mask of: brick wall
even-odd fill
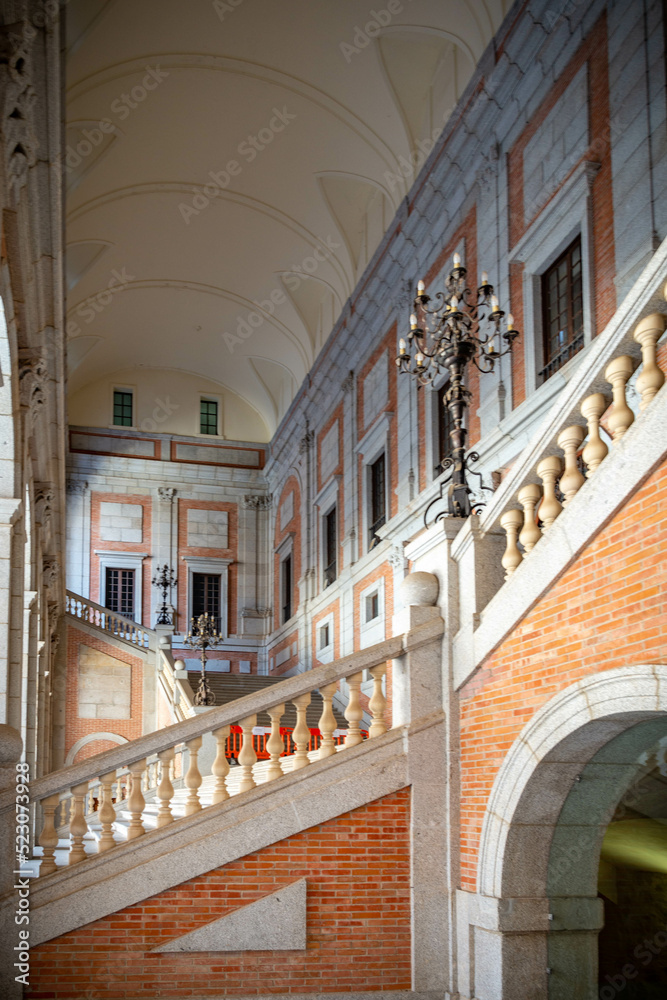
[[[294,533],[292,553],[292,574],[293,580],[292,615],[296,614],[299,606],[299,591],[298,582],[301,576],[301,495],[298,481],[295,476],[290,476],[282,489],[277,506],[278,514],[276,521],[275,538],[274,548],[277,548],[289,534]],[[281,559],[279,555],[274,554],[274,604],[273,627],[277,628],[281,623],[280,597],[281,593],[280,582],[280,567]],[[293,495],[293,516],[281,526],[280,513],[283,502],[291,491]]]
[[[667,462],[640,487],[631,501],[603,530],[500,647],[494,652],[461,690],[461,858],[463,886],[473,888],[476,882],[478,845],[487,801],[500,764],[525,724],[545,702],[583,676],[629,664],[643,662],[667,663],[667,611],[664,598],[667,587],[667,522],[663,516],[667,490]]]
[[[68,622],[67,641],[67,687],[65,733],[65,750],[66,754],[80,738],[96,732],[112,732],[129,740],[135,739],[142,735],[143,729],[142,715],[143,711],[143,663],[141,659],[92,635],[79,630]],[[131,667],[130,719],[80,718],[79,713],[79,652],[81,645],[101,652]],[[95,741],[85,745],[76,755],[76,763],[109,748],[112,744]]]
[[[98,550],[128,553],[152,552],[152,499],[144,495],[94,492],[91,496],[90,598],[97,603],[104,605],[104,585],[100,577],[100,568],[99,557],[94,553]],[[126,505],[139,505],[143,508],[142,527],[142,540],[134,542],[104,540],[101,536],[101,504],[109,502]],[[151,620],[150,612],[151,586],[150,559],[143,559],[141,579],[137,579],[135,585],[142,588],[142,623],[150,628]]]
[[[100,1000],[136,998],[226,997],[275,993],[340,992],[410,989],[410,874],[409,841],[410,793],[407,788],[175,887],[31,950],[30,1000],[78,1000],[93,996]],[[307,947],[305,952],[262,952],[151,954],[149,950],[266,895],[303,876],[307,881]]]
[[[219,502],[178,499],[178,612],[182,630],[186,632],[190,625],[188,610],[188,573],[186,563],[182,561],[184,556],[212,559],[226,559],[235,560],[228,566],[228,591],[227,598],[228,630],[231,635],[237,632],[237,589],[238,565],[236,561],[238,548],[238,514],[236,504]],[[188,545],[188,514],[189,510],[226,512],[228,517],[228,529],[227,548],[213,548]]]

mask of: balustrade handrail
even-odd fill
[[[241,698],[137,739],[30,782],[30,800],[35,801],[72,788],[182,743],[299,697],[321,687],[399,657],[440,636],[444,628],[444,622],[439,617],[402,635],[396,636],[332,662],[286,679],[265,689],[247,695]],[[0,811],[15,807],[15,796],[12,789],[0,794]]]
[[[596,392],[609,393],[609,384],[604,377],[605,366],[619,354],[626,354],[635,359],[641,358],[641,347],[633,338],[633,331],[640,320],[651,312],[667,312],[663,290],[667,273],[667,239],[665,239],[631,289],[604,330],[591,344],[575,373],[558,395],[541,424],[481,513],[480,528],[486,533],[496,528],[503,513],[510,509],[520,509],[516,496],[521,487],[529,483],[538,483],[535,468],[540,459],[560,453],[556,439],[560,430],[573,423],[581,423],[581,405],[585,398]]]
[[[148,627],[96,603],[89,599],[70,591],[66,589],[66,613],[78,620],[114,635],[112,630],[105,629],[94,622],[87,622],[84,612],[86,608],[90,608],[104,616],[117,622],[126,628],[127,632],[143,636],[148,640],[148,645],[144,645],[143,642],[132,643],[131,639],[124,640],[145,649],[155,650],[157,646],[157,633]],[[75,610],[71,610],[71,602],[79,603],[81,607],[81,615]],[[118,638],[125,638],[121,634]]]

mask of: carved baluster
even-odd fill
[[[112,800],[112,787],[116,779],[116,770],[100,777],[100,798],[98,815],[101,826],[101,836],[97,843],[97,852],[102,853],[114,847],[116,843],[113,834],[113,824],[116,819],[116,812]]]
[[[321,741],[317,759],[323,759],[336,753],[336,747],[333,737],[333,733],[337,727],[335,716],[333,712],[332,705],[333,698],[337,690],[337,681],[319,688],[323,703],[323,708],[318,725],[321,735]]]
[[[536,521],[536,507],[540,500],[542,491],[538,484],[526,484],[519,492],[517,496],[518,502],[522,505],[524,513],[523,527],[519,535],[519,541],[523,546],[526,553],[530,552],[542,536],[542,532]]]
[[[127,808],[130,813],[131,819],[127,832],[127,839],[131,840],[143,835],[145,831],[142,820],[142,816],[145,805],[145,801],[142,789],[142,778],[146,765],[146,759],[144,758],[129,765],[129,795],[127,799]]]
[[[238,762],[241,768],[241,779],[238,788],[239,792],[245,792],[255,787],[256,783],[252,773],[253,767],[257,760],[257,756],[255,750],[253,742],[252,730],[256,725],[256,715],[252,715],[238,722],[242,730],[242,744],[238,756]]]
[[[189,753],[189,767],[184,779],[184,784],[188,791],[184,809],[184,815],[186,816],[194,814],[202,808],[198,793],[198,790],[202,783],[202,777],[198,765],[198,753],[202,744],[202,737],[198,736],[186,742]]]
[[[308,755],[308,748],[310,737],[310,731],[308,727],[306,717],[307,709],[311,700],[311,693],[306,693],[293,700],[292,704],[295,706],[297,714],[297,721],[293,733],[293,738],[296,748],[293,758],[293,765],[292,770],[297,770],[307,766],[310,762]]]
[[[504,512],[500,519],[500,523],[506,534],[506,548],[501,563],[505,570],[505,580],[508,580],[522,561],[523,557],[517,546],[517,541],[519,529],[523,523],[523,515],[521,511],[513,509]]]
[[[226,744],[230,731],[230,726],[228,725],[213,731],[213,735],[216,740],[216,756],[211,767],[211,772],[215,779],[212,800],[212,804],[216,804],[229,798],[229,793],[226,786],[226,778],[230,769],[226,754]]]
[[[601,437],[599,427],[601,418],[608,407],[608,401],[602,393],[595,393],[588,397],[582,402],[581,409],[582,416],[586,419],[588,431],[588,441],[583,451],[582,456],[587,468],[586,477],[590,478],[608,454],[608,447]]]
[[[634,370],[634,363],[632,358],[628,356],[620,356],[610,362],[605,371],[605,379],[612,385],[613,405],[608,422],[614,445],[620,440],[634,421],[634,415],[626,400],[626,385]]]
[[[361,732],[359,724],[363,717],[363,712],[360,701],[360,692],[363,676],[363,672],[358,672],[346,678],[349,689],[349,701],[344,713],[345,717],[348,722],[348,729],[345,738],[345,746],[355,746],[362,742],[363,738]]]
[[[43,849],[43,855],[39,871],[40,878],[57,870],[57,866],[54,858],[55,850],[58,844],[58,837],[55,825],[54,817],[60,801],[59,793],[56,793],[42,800],[43,821],[42,830],[37,842]]]
[[[565,467],[559,483],[560,489],[564,496],[564,507],[570,502],[586,480],[579,470],[577,463],[577,452],[586,434],[586,429],[579,425],[572,425],[562,430],[557,439],[557,443],[564,453],[565,459]]]
[[[284,751],[284,745],[283,738],[280,733],[280,722],[285,710],[285,703],[271,707],[268,711],[271,722],[271,733],[266,744],[266,750],[270,753],[270,758],[266,773],[268,781],[281,777],[283,773],[280,763],[281,756]]]
[[[387,701],[382,688],[382,682],[386,672],[386,662],[369,669],[369,672],[373,679],[374,683],[373,692],[369,704],[371,715],[371,724],[369,732],[369,738],[373,738],[381,735],[387,732],[388,727],[385,720],[385,713],[387,705]]]
[[[654,313],[642,319],[634,331],[633,339],[641,345],[643,366],[643,370],[637,380],[636,386],[641,396],[640,410],[645,409],[664,383],[665,377],[656,360],[656,345],[665,330],[666,323],[665,318],[662,314]]]
[[[73,865],[85,859],[86,855],[83,845],[83,839],[88,831],[88,827],[85,817],[85,802],[88,790],[88,781],[71,788],[73,807],[73,812],[70,819],[70,848],[68,864]]]
[[[543,481],[543,498],[539,508],[538,515],[542,523],[544,532],[551,526],[562,510],[562,506],[556,496],[556,481],[561,474],[562,466],[560,458],[554,455],[542,459],[536,469],[537,474]]]
[[[175,754],[175,748],[171,747],[158,753],[158,758],[160,766],[160,782],[157,788],[156,796],[159,804],[155,827],[160,828],[173,822],[173,816],[170,805],[174,790],[171,780],[171,767]]]

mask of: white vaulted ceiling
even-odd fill
[[[401,167],[424,139],[437,136],[506,11],[508,0],[391,0],[292,0],[71,0],[66,6],[69,46],[67,90],[68,301],[71,414],[74,422],[95,423],[93,401],[119,372],[139,385],[146,369],[165,371],[187,383],[217,386],[236,436],[270,438],[414,178]],[[382,30],[373,39],[364,32],[374,12],[385,11]]]

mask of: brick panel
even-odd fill
[[[272,993],[341,992],[410,989],[410,865],[409,842],[410,792],[406,788],[201,876],[31,950],[31,974],[27,1000],[80,1000],[93,996],[98,1000],[127,1000],[135,998],[229,997]],[[151,949],[273,892],[302,876],[308,881],[306,952],[260,952],[151,954]]]
[[[526,723],[548,700],[583,676],[638,662],[667,663],[667,613],[664,596],[667,586],[667,522],[663,516],[667,491],[667,462],[647,480],[624,509],[604,529],[501,646],[494,652],[461,690],[461,856],[463,886],[473,888],[476,882],[479,841],[488,797],[500,765]],[[537,551],[531,558],[540,559]]]

